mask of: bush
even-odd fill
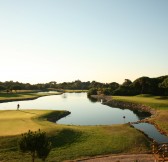
[[[97,88],[93,88],[89,89],[89,90],[87,94],[89,96],[93,95],[97,95]]]
[[[111,95],[112,94],[112,90],[109,88],[104,88],[102,91],[103,94],[106,95]]]
[[[41,132],[40,130],[37,132],[33,132],[29,130],[28,133],[22,134],[22,136],[20,140],[19,141],[19,148],[21,152],[25,153],[29,152],[30,153],[32,158],[32,162],[34,162],[35,158],[37,157],[43,160],[44,162],[47,157],[51,149],[51,144],[48,139],[45,132]]]

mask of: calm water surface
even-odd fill
[[[64,118],[60,119],[60,120],[56,122],[60,124],[77,125],[102,125],[121,124],[131,122],[135,122],[139,120],[140,119],[144,118],[144,114],[142,113],[138,113],[138,114],[132,111],[127,109],[123,109],[115,108],[104,105],[99,102],[94,102],[87,98],[87,94],[85,93],[64,93],[66,94],[58,95],[48,96],[37,98],[39,99],[24,101],[17,101],[4,103],[0,103],[0,110],[16,110],[17,108],[17,104],[20,104],[20,109],[36,109],[43,110],[41,109],[56,110],[67,110],[71,112],[71,114]],[[161,134],[158,131],[153,125],[145,123],[140,123],[138,124],[133,124],[134,127],[141,130],[151,138],[160,143],[164,142],[168,142],[168,137]],[[125,118],[122,117],[125,116]]]
[[[168,137],[164,135],[163,135],[156,129],[154,125],[147,123],[140,123],[136,124],[132,124],[134,127],[142,131],[149,137],[153,139],[158,143],[168,143]]]
[[[117,124],[121,124],[129,122],[134,122],[140,119],[134,112],[127,109],[121,110],[123,109],[108,107],[110,106],[103,105],[99,102],[92,102],[87,98],[87,94],[85,93],[64,93],[66,94],[41,97],[35,100],[23,101],[17,101],[5,103],[1,103],[0,105],[0,109],[3,110],[12,110],[17,108],[17,104],[19,103],[20,105],[20,109],[39,109],[60,110],[67,110],[71,112],[71,114],[64,118],[60,119],[57,123],[62,124],[83,125],[104,125]],[[125,116],[125,119],[122,117]]]

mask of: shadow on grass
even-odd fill
[[[163,100],[168,100],[168,96],[159,96],[161,97],[157,97],[156,99]]]
[[[156,97],[154,95],[150,94],[140,94],[136,96],[140,97]]]
[[[45,119],[51,122],[56,123],[56,121],[57,121],[62,118],[65,117],[71,113],[68,111],[63,111],[65,110],[61,111],[53,111],[47,114],[45,114],[39,117],[39,119],[45,120],[43,119]]]
[[[7,98],[14,97],[21,97],[22,95],[18,93],[0,93],[0,97],[9,97]]]
[[[60,133],[59,131],[57,135],[50,137],[49,138],[50,142],[51,140],[52,146],[53,148],[67,146],[67,145],[71,145],[73,143],[77,142],[81,136],[82,134],[83,133],[70,129],[64,129],[60,131]]]
[[[136,96],[141,97],[147,97],[156,99],[161,100],[167,100],[168,98],[168,96],[157,96],[149,94],[141,94]]]

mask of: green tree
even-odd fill
[[[165,95],[168,95],[168,77],[166,78],[165,78],[163,82],[159,84],[159,87],[164,89],[165,91]]]
[[[165,79],[164,80],[159,86],[162,88],[168,88],[168,77]]]
[[[6,89],[3,85],[0,85],[0,91],[2,91]]]
[[[22,136],[20,140],[19,141],[19,148],[21,152],[26,153],[30,153],[30,154],[32,158],[32,162],[34,162],[35,158],[37,157],[43,160],[44,162],[47,157],[51,149],[51,144],[48,139],[45,132],[41,132],[40,130],[37,132],[33,132],[29,130],[28,133],[22,134]]]
[[[93,95],[97,95],[97,90],[98,92],[97,88],[93,88],[89,89],[89,90],[87,94],[89,96]]]
[[[117,89],[118,87],[119,89],[119,84],[115,82],[110,82],[112,83],[108,83],[110,84],[108,85],[111,90],[113,91]]]
[[[132,84],[134,88],[135,90],[136,88],[137,94],[151,94],[151,84],[152,86],[151,78],[147,77],[141,77],[137,79],[136,79]]]
[[[20,85],[18,84],[16,84],[10,87],[12,88],[10,89],[15,90],[16,93],[18,91],[16,90],[21,90],[22,89]]]
[[[132,83],[132,81],[128,79],[125,79],[124,84],[123,82],[122,86],[126,86],[126,87],[131,85]]]
[[[110,88],[103,88],[102,93],[105,95],[111,95],[112,92]]]

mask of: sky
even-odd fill
[[[51,81],[62,82],[69,82],[77,80],[86,81],[95,81],[107,83],[114,82],[123,83],[125,78],[133,81],[141,76],[156,77],[168,74],[168,0],[26,0],[0,0],[0,81],[7,81],[11,80],[26,83],[46,83]]]

